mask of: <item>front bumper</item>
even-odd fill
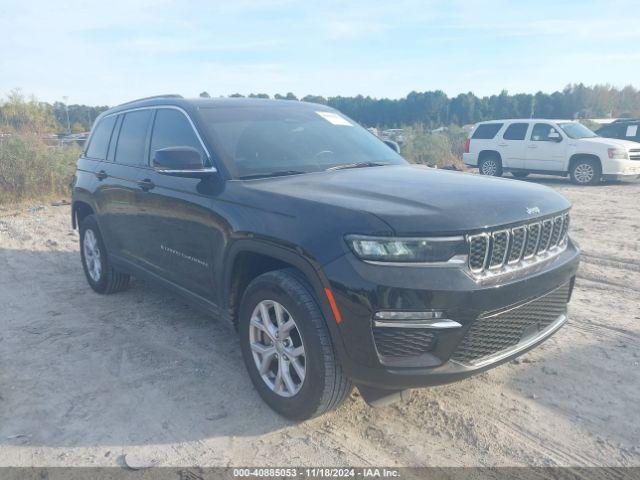
[[[450,383],[494,367],[531,349],[557,331],[566,320],[566,310],[556,311],[544,328],[525,336],[517,344],[479,362],[465,362],[454,358],[468,331],[482,319],[527,304],[568,284],[570,294],[579,260],[579,251],[570,241],[565,251],[533,271],[523,272],[509,278],[494,278],[479,282],[468,275],[463,268],[441,267],[385,266],[367,264],[348,254],[326,265],[324,270],[330,282],[343,318],[339,326],[341,359],[346,372],[356,383],[384,389],[401,389]],[[431,351],[415,356],[393,358],[382,356],[376,345],[372,320],[375,312],[383,310],[410,311],[444,311],[445,317],[459,323],[462,327],[437,331]]]
[[[640,173],[636,174],[606,174],[602,175],[603,180],[612,181],[631,181],[635,180],[640,179]]]
[[[607,159],[603,164],[602,175],[604,179],[614,179],[618,180],[635,179],[640,176],[640,162],[636,160],[618,159]]]

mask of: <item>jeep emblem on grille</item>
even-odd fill
[[[532,215],[536,214],[540,214],[540,210],[539,207],[527,207],[526,210],[527,214]]]

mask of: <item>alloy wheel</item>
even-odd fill
[[[593,166],[589,164],[580,164],[575,167],[574,176],[578,183],[588,183],[592,181],[595,175],[595,172]]]
[[[255,364],[262,379],[273,392],[284,397],[292,397],[299,392],[304,382],[306,374],[306,359],[304,345],[300,331],[292,315],[278,302],[270,300],[262,300],[255,308],[251,316],[249,328],[249,342]]]
[[[95,282],[99,282],[102,272],[102,263],[101,254],[96,234],[91,229],[87,229],[84,234],[83,243],[83,250],[86,267],[90,277]]]
[[[484,175],[495,176],[495,175],[497,171],[497,164],[495,160],[489,159],[490,160],[485,160],[482,164],[481,170]]]

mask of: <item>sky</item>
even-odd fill
[[[98,105],[112,105],[140,97],[165,93],[178,93],[190,98],[205,90],[213,96],[255,93],[337,96],[368,95],[375,97],[401,98],[411,91],[442,90],[450,96],[471,91],[480,96],[496,94],[505,89],[512,93],[553,92],[573,83],[640,86],[640,11],[637,1],[538,0],[534,2],[453,0],[445,1],[342,1],[228,0],[224,1],[106,0],[102,2],[33,0],[0,0],[0,97],[16,87],[41,100]]]

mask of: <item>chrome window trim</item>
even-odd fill
[[[198,131],[194,123],[188,113],[182,108],[178,106],[174,105],[155,105],[151,106],[137,107],[126,109],[121,110],[104,115],[101,120],[108,117],[112,116],[116,116],[121,114],[125,114],[130,112],[142,110],[148,110],[171,109],[180,111],[184,115],[188,121],[198,140],[209,160],[213,160],[211,155]]]

